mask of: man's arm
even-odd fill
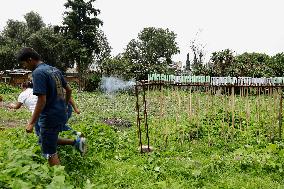
[[[67,83],[65,87],[64,87],[66,91],[66,104],[68,104],[71,98],[72,93],[72,89],[71,88]]]
[[[69,101],[73,108],[75,112],[75,113],[80,114],[80,112],[73,99],[74,98],[70,98],[70,101]]]
[[[22,105],[24,103],[18,102],[16,103],[11,103],[7,105],[8,108],[13,109],[19,109]]]
[[[45,106],[46,104],[46,95],[39,95],[38,98],[38,100],[34,111],[31,119],[29,122],[27,128],[26,126],[26,130],[29,134],[30,133],[33,131],[33,127],[38,119],[39,119],[40,114]]]

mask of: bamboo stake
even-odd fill
[[[139,138],[140,152],[141,153],[143,153],[142,144],[142,140],[140,122],[140,114],[139,101],[139,97],[138,88],[136,84],[135,89],[136,99],[136,103],[137,119],[138,134]]]
[[[276,123],[275,119],[278,121],[277,117],[278,119],[277,112],[277,100],[278,98],[277,93],[275,89],[273,89],[273,95],[274,101],[274,105],[273,120],[273,131],[274,135],[273,133],[274,139],[276,134],[275,127],[275,121]]]
[[[148,146],[148,150],[150,153],[150,143],[149,134],[148,119],[147,108],[146,93],[145,85],[143,85],[143,93],[144,109],[144,120],[146,132],[146,137]]]
[[[223,116],[222,121],[222,135],[225,139],[225,134],[224,136],[225,130],[224,131],[225,127],[225,102],[224,98],[225,98],[224,94],[221,94],[222,106],[223,109],[222,114],[222,118]],[[225,88],[224,88],[225,90],[227,89]]]
[[[247,87],[246,94],[246,114],[247,128],[246,127],[247,131],[249,129],[250,115],[249,99],[248,94],[249,96],[249,87]]]
[[[206,121],[208,129],[208,144],[210,144],[210,135],[211,127],[209,125],[209,120],[208,118],[212,116],[210,115],[209,117],[209,110],[211,110],[209,106],[210,102],[209,102],[211,99],[211,94],[208,93],[208,89],[206,86],[205,91],[206,98],[205,99],[206,103],[205,101],[206,105],[205,112],[205,116],[207,121]],[[211,122],[212,124],[212,121]]]
[[[234,95],[235,97],[234,87],[232,87],[232,105],[231,103],[232,109],[232,127],[234,131],[235,121],[235,99]]]
[[[189,113],[191,119],[192,117],[192,87],[190,87],[190,91],[189,104]]]
[[[280,88],[279,90],[278,88],[280,94],[279,95],[279,113],[278,117],[279,121],[279,139],[282,140],[282,117],[283,103],[283,99],[282,88]]]

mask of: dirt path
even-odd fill
[[[25,124],[23,120],[1,120],[0,123],[0,130],[3,130],[7,128],[12,128],[24,126]]]

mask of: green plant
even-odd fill
[[[85,91],[92,92],[98,89],[100,81],[101,81],[101,74],[96,72],[94,73],[91,74],[91,76],[90,74],[86,80],[86,82]]]
[[[19,88],[14,87],[10,85],[4,83],[0,83],[0,94],[9,94],[16,93],[20,91]]]

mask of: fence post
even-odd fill
[[[141,125],[140,121],[141,121],[140,117],[140,113],[139,100],[139,94],[138,87],[138,83],[136,83],[135,87],[136,103],[137,119],[138,134],[139,140],[140,149],[140,153],[143,153],[142,146]]]
[[[279,138],[281,141],[282,137],[282,111],[283,103],[283,99],[282,86],[280,89],[280,99],[279,106],[280,104],[279,111],[279,119],[278,117],[279,121]]]

